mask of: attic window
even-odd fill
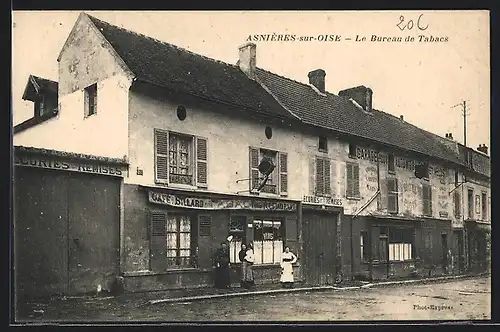
[[[85,116],[87,117],[97,113],[97,84],[95,83],[85,88],[84,92],[85,98]]]
[[[327,152],[328,150],[328,142],[327,138],[323,136],[319,136],[318,150],[321,152]]]
[[[350,143],[349,146],[349,157],[352,158],[356,158],[356,145],[354,143]]]

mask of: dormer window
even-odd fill
[[[97,84],[95,83],[85,88],[84,92],[85,98],[85,116],[87,117],[97,113]]]

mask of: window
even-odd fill
[[[455,218],[460,219],[461,217],[461,198],[460,193],[459,191],[455,191],[454,194],[454,210]]]
[[[348,154],[350,158],[356,158],[356,145],[352,143],[350,143],[348,148],[349,150],[349,154]]]
[[[47,111],[45,105],[45,99],[43,95],[39,97],[39,98],[35,103],[35,116],[42,116],[47,113]]]
[[[321,136],[319,136],[318,149],[321,152],[327,152],[328,150],[328,142],[327,137]]]
[[[322,158],[316,158],[316,196],[328,196],[331,194],[330,173],[330,160]]]
[[[85,116],[90,116],[97,113],[97,84],[95,83],[84,89],[85,107]]]
[[[260,192],[272,194],[279,194],[286,197],[288,189],[288,176],[287,178],[288,161],[287,154],[283,152],[274,151],[266,149],[262,149],[250,147],[250,191],[253,192],[258,188],[264,178],[264,174],[260,173],[259,168],[259,163],[264,159],[271,160],[275,167],[275,168],[268,178],[267,183],[261,188]]]
[[[229,234],[233,236],[233,238],[229,244],[230,254],[230,263],[240,263],[239,256],[239,252],[242,244],[246,244],[245,230],[246,222],[246,216],[231,216],[229,227]]]
[[[360,236],[360,246],[361,262],[367,262],[369,259],[369,248],[368,233],[365,231],[361,231]]]
[[[388,212],[391,213],[398,213],[398,183],[397,178],[389,178],[387,179],[388,185]]]
[[[420,179],[423,179],[421,178],[428,180],[429,178],[429,164],[426,162],[418,164],[415,165],[415,176]]]
[[[167,219],[166,230],[166,244],[167,262],[168,266],[173,266],[186,267],[191,265],[191,219],[189,216],[181,215],[174,215],[170,214]]]
[[[255,264],[275,264],[281,262],[281,255],[283,251],[285,232],[284,221],[280,219],[261,218],[253,220],[254,234],[253,244],[254,246]]]
[[[396,173],[395,172],[395,159],[393,154],[389,154],[388,157],[388,172],[392,174]]]
[[[455,171],[454,178],[455,183],[455,187],[457,187],[459,184],[459,175],[458,171]]]
[[[474,208],[473,193],[473,189],[468,189],[468,217],[469,219],[473,219],[474,217]]]
[[[346,197],[349,198],[359,198],[360,196],[359,183],[359,166],[358,164],[350,163],[346,163],[346,177],[347,181],[346,192]]]
[[[156,171],[155,177],[157,183],[189,185],[192,186],[196,185],[199,187],[207,187],[207,140],[204,138],[158,130],[155,130],[155,155],[156,163],[155,167]]]
[[[413,259],[413,253],[414,233],[413,229],[399,229],[391,228],[389,231],[389,261],[405,261]]]
[[[432,215],[432,189],[430,185],[422,185],[423,191],[423,215],[431,217]]]

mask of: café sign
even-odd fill
[[[248,199],[239,198],[237,199],[225,199],[191,197],[189,196],[155,192],[156,191],[149,191],[149,201],[152,203],[167,205],[177,207],[193,209],[216,210],[250,210],[273,211],[296,211],[296,204],[292,202],[286,202],[262,200],[248,198]]]
[[[322,205],[337,206],[342,206],[342,199],[338,198],[325,197],[315,196],[310,196],[304,195],[303,198],[302,202],[305,203]]]

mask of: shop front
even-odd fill
[[[474,221],[465,221],[465,227],[468,245],[468,264],[469,272],[478,273],[489,272],[491,269],[491,224],[489,223]]]
[[[229,244],[231,267],[231,280],[233,285],[240,284],[240,265],[238,253],[242,244],[253,243],[255,256],[254,273],[256,284],[275,282],[279,281],[281,255],[286,245],[293,249],[297,246],[298,233],[297,228],[298,210],[296,201],[179,190],[127,185],[125,201],[124,250],[123,264],[125,289],[131,291],[201,287],[213,287],[213,255],[223,242],[227,241],[228,236],[233,235]]]

